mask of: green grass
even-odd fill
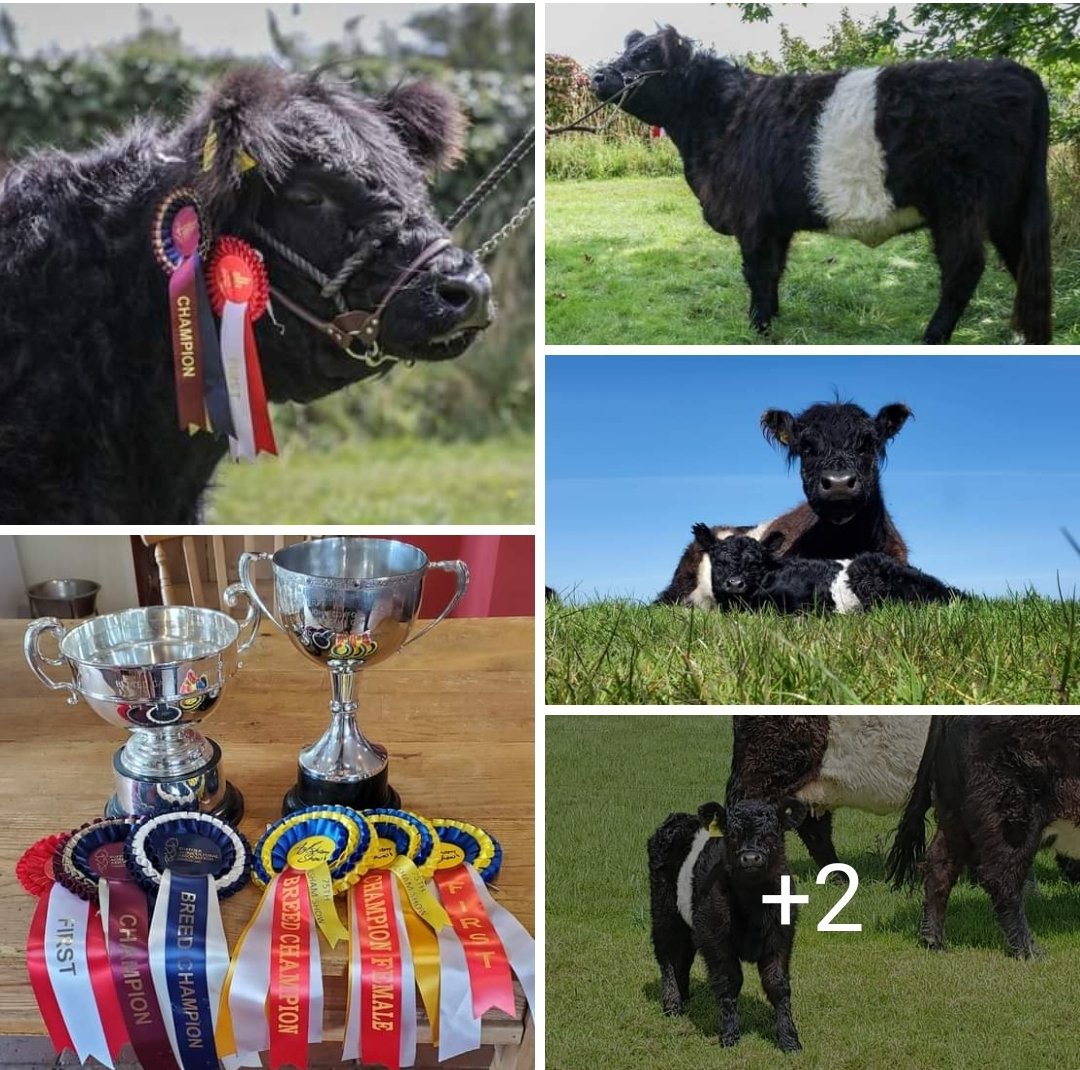
[[[546,721],[546,1066],[551,1070],[884,1070],[1058,1070],[1076,1065],[1076,1001],[1080,986],[1080,889],[1061,880],[1051,853],[1043,850],[1035,863],[1041,894],[1028,900],[1028,917],[1048,957],[1033,963],[1009,959],[984,891],[962,882],[953,893],[946,924],[947,952],[926,952],[915,941],[919,897],[894,891],[883,883],[883,856],[897,817],[879,817],[843,809],[834,820],[837,853],[861,875],[858,890],[837,921],[862,923],[862,933],[819,933],[815,927],[844,889],[814,884],[816,870],[796,836],[787,837],[791,869],[809,902],[799,919],[792,970],[793,1012],[805,1051],[787,1056],[776,1049],[772,1015],[753,966],[747,966],[739,1007],[744,1037],[733,1050],[718,1047],[716,1006],[699,960],[693,969],[688,1015],[666,1019],[659,1008],[659,975],[650,947],[645,841],[668,813],[722,798],[729,765],[730,717],[548,717]]]
[[[873,250],[854,241],[807,233],[796,235],[780,290],[782,314],[765,340],[747,326],[748,297],[736,240],[716,234],[703,222],[698,202],[682,177],[547,182],[546,342],[550,344],[884,344],[917,344],[937,302],[938,270],[925,232],[897,237]],[[958,344],[1001,344],[1011,341],[1012,279],[992,256],[986,272],[951,341]],[[1080,255],[1058,253],[1055,264],[1055,344],[1080,344]]]
[[[842,616],[782,615],[772,612],[705,613],[690,608],[607,601],[588,604],[552,603],[547,608],[547,701],[551,704],[777,704],[811,703],[864,704],[1051,703],[1080,701],[1080,603],[1030,596],[922,606],[891,604],[866,614]]]
[[[353,443],[325,452],[287,448],[277,459],[263,457],[255,464],[234,465],[224,461],[218,469],[207,515],[207,523],[309,524],[531,524],[534,516],[534,457],[532,436],[515,435],[474,442],[441,443],[402,439],[378,439],[365,443]]]

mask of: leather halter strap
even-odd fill
[[[424,265],[452,244],[449,238],[439,238],[429,244],[400,272],[373,310],[347,310],[328,320],[316,316],[275,286],[270,287],[272,298],[301,320],[323,333],[349,356],[374,367],[386,361],[398,359],[380,353],[379,331],[383,314],[390,303]],[[356,340],[366,349],[362,352],[354,351],[352,347]]]

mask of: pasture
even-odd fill
[[[889,604],[867,613],[840,616],[782,615],[773,611],[706,613],[687,607],[614,601],[549,603],[546,618],[546,692],[548,704],[996,704],[1077,703],[1080,699],[1080,602],[1029,595],[929,605]]]
[[[1080,890],[1060,877],[1051,852],[1041,851],[1035,864],[1040,893],[1028,902],[1029,919],[1048,956],[1031,964],[1008,959],[985,892],[962,881],[953,892],[946,928],[948,952],[926,952],[915,942],[919,897],[894,891],[883,883],[884,857],[896,819],[843,810],[834,821],[836,850],[861,876],[857,892],[836,921],[862,923],[862,933],[820,933],[815,926],[843,893],[842,887],[814,885],[816,870],[797,836],[788,835],[788,854],[800,893],[811,896],[800,917],[792,968],[793,1011],[805,1051],[787,1056],[776,1049],[771,1014],[753,966],[748,967],[739,1006],[744,1036],[735,1049],[720,1049],[716,1036],[717,1010],[700,961],[694,965],[687,1016],[665,1019],[659,1008],[659,976],[650,945],[645,841],[667,813],[723,797],[731,749],[730,717],[720,716],[584,717],[549,716],[546,720],[546,1065],[554,1070],[631,1070],[661,1066],[668,1070],[767,1070],[792,1066],[812,1070],[878,1070],[883,1066],[921,1070],[1052,1070],[1075,1063],[1074,1017],[1080,982]]]
[[[329,450],[305,449],[301,443],[290,443],[278,458],[262,457],[256,464],[221,463],[215,474],[215,484],[209,496],[207,523],[312,524],[530,524],[533,520],[534,455],[532,435],[521,433],[490,437],[477,442],[436,442],[410,437],[379,438],[364,442],[347,442]]]
[[[855,241],[814,233],[797,233],[780,287],[781,314],[765,339],[751,329],[747,320],[748,297],[736,240],[716,234],[702,220],[699,204],[682,177],[623,178],[585,181],[548,181],[546,188],[546,343],[551,344],[811,344],[908,345],[917,343],[937,300],[938,270],[926,233],[899,236],[872,250]],[[1011,341],[1012,279],[988,246],[987,269],[953,337],[953,344],[1003,344]],[[1080,344],[1080,259],[1055,255],[1055,344]]]

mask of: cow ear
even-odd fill
[[[784,445],[791,453],[794,439],[794,418],[789,411],[769,409],[762,414],[760,421],[763,434],[770,443]]]
[[[771,553],[778,553],[786,537],[786,533],[782,530],[777,529],[768,533],[761,541],[765,549]]]
[[[780,804],[781,819],[784,829],[795,829],[801,825],[809,810],[808,804],[793,797],[789,797]]]
[[[390,119],[411,155],[430,173],[451,167],[462,158],[467,121],[456,98],[446,90],[429,82],[417,82],[398,86],[377,100],[378,106]]]
[[[726,813],[724,807],[715,802],[710,802],[700,806],[697,813],[701,827],[709,831],[710,836],[723,836],[726,831]]]
[[[913,417],[913,413],[907,405],[900,403],[896,403],[885,406],[880,410],[875,418],[875,424],[879,437],[883,443],[889,441],[900,431],[907,419]]]
[[[628,51],[647,36],[641,31],[635,29],[626,35],[624,42],[624,50]]]
[[[692,55],[692,45],[689,39],[681,35],[673,26],[668,25],[662,28],[665,65],[670,68],[679,66],[688,62]]]
[[[692,526],[692,531],[695,541],[700,548],[707,553],[715,546],[717,541],[714,533],[710,527],[703,523],[698,523]]]

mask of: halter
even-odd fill
[[[346,259],[333,277],[329,276],[258,223],[252,222],[250,226],[253,233],[263,243],[275,251],[297,270],[319,286],[321,296],[333,301],[340,312],[330,320],[322,319],[306,309],[274,285],[269,286],[273,299],[303,321],[327,336],[347,355],[371,368],[378,368],[384,364],[398,362],[400,358],[382,352],[379,341],[379,332],[383,314],[390,303],[419,271],[436,256],[452,244],[449,238],[439,238],[430,243],[399,273],[373,310],[349,309],[342,295],[343,288],[381,243],[377,238],[368,248],[361,248]],[[352,349],[357,342],[365,348],[359,351]]]

